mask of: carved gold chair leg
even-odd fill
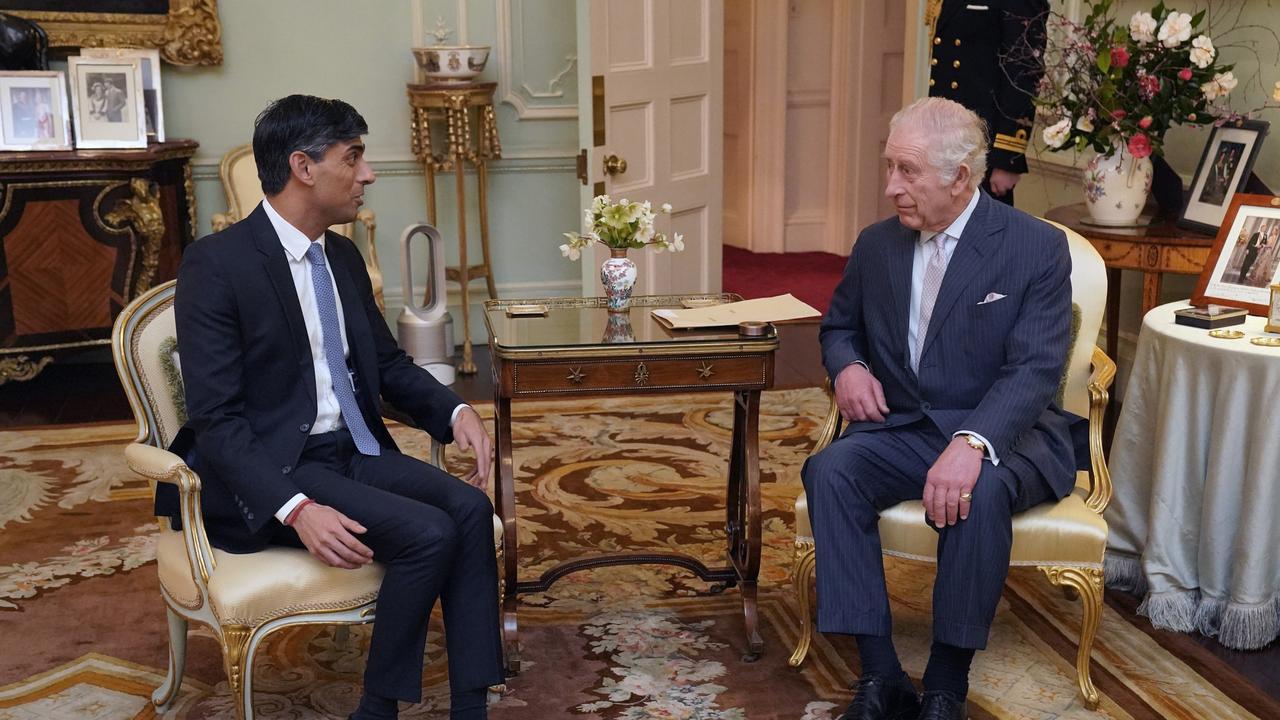
[[[241,625],[228,625],[222,627],[224,669],[227,676],[230,690],[236,710],[237,720],[254,720],[252,701],[250,695],[252,666],[246,654],[252,635],[252,628]]]
[[[164,682],[153,692],[151,700],[158,714],[165,713],[179,693],[185,668],[185,657],[187,641],[188,621],[171,609],[167,609],[169,636],[169,655],[168,674]]]
[[[800,613],[800,635],[795,649],[788,662],[791,667],[799,667],[806,657],[811,645],[813,628],[810,594],[813,585],[816,554],[813,542],[796,541],[792,582],[798,609]]]
[[[364,208],[357,214],[357,220],[364,228],[367,248],[365,262],[366,268],[370,278],[376,303],[381,311],[385,312],[384,285],[383,277],[380,268],[376,245],[376,217],[372,209]]]
[[[1082,568],[1041,566],[1040,569],[1054,585],[1072,589],[1078,593],[1082,603],[1082,615],[1080,637],[1077,656],[1077,673],[1079,689],[1087,707],[1095,711],[1099,705],[1099,696],[1091,678],[1090,659],[1094,640],[1101,620],[1103,601],[1103,570],[1095,568]]]

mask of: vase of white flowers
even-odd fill
[[[657,252],[669,250],[675,253],[684,249],[683,238],[678,232],[669,236],[655,231],[654,224],[655,215],[649,202],[631,202],[625,198],[615,203],[607,194],[594,197],[591,207],[584,211],[583,233],[564,232],[568,242],[559,246],[563,256],[573,260],[579,259],[582,249],[594,243],[600,243],[610,248],[611,257],[601,267],[601,278],[606,294],[608,311],[621,313],[628,311],[637,274],[635,263],[627,257],[627,250],[651,247]],[[671,211],[671,205],[663,203],[661,212],[668,215]]]

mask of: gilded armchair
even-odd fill
[[[242,219],[255,208],[264,197],[258,177],[252,146],[247,144],[232,149],[223,156],[219,171],[221,182],[227,201],[227,212],[211,215],[211,229],[217,232]],[[382,274],[380,270],[375,240],[376,220],[374,212],[365,207],[359,211],[355,222],[332,226],[331,230],[356,241],[355,227],[358,222],[364,229],[364,243],[358,243],[365,258],[365,263],[374,291],[375,299],[380,310],[385,311]]]
[[[1057,503],[1046,503],[1014,517],[1010,566],[1030,566],[1040,569],[1051,583],[1075,590],[1084,605],[1076,668],[1079,691],[1090,709],[1098,706],[1098,694],[1091,679],[1090,654],[1101,616],[1103,597],[1103,558],[1108,532],[1103,513],[1111,498],[1112,487],[1102,444],[1103,417],[1116,364],[1093,342],[1099,332],[1107,290],[1105,267],[1100,256],[1085,238],[1066,228],[1072,261],[1072,296],[1078,320],[1062,387],[1062,406],[1069,411],[1088,418],[1091,470],[1078,472],[1075,491]],[[937,534],[926,525],[921,501],[905,501],[883,512],[878,526],[885,555],[936,563]],[[808,653],[812,636],[810,594],[815,578],[815,550],[806,497],[803,490],[795,502],[795,557],[792,580],[802,622],[799,639],[789,663],[798,667]],[[833,400],[826,417],[815,452],[827,446],[839,433],[842,419]]]
[[[306,624],[353,625],[374,622],[377,597],[384,571],[378,562],[353,571],[329,567],[301,549],[273,547],[252,554],[230,554],[210,546],[201,513],[199,476],[178,456],[165,450],[185,419],[173,310],[175,281],[166,282],[137,298],[118,315],[112,334],[112,354],[138,426],[136,439],[124,449],[128,467],[154,483],[169,482],[179,487],[182,530],[174,530],[167,518],[162,519],[156,552],[162,599],[167,609],[170,650],[167,679],[151,696],[158,712],[164,712],[178,695],[184,670],[188,625],[191,620],[209,627],[222,649],[224,666],[239,720],[253,720],[252,671],[254,654],[268,634],[287,627]],[[502,525],[494,516],[495,551],[502,553]],[[432,461],[439,465],[443,447],[432,441]]]

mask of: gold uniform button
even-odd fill
[[[959,60],[955,60],[954,62],[953,60],[953,68],[957,68],[958,69],[961,65],[960,61]]]
[[[932,58],[930,62],[931,66],[936,66],[938,62],[937,58]]]
[[[961,41],[958,37],[954,42],[955,46],[957,46],[957,47],[961,46]]]
[[[936,85],[936,81],[935,80],[931,78],[929,81],[929,86],[932,87]]]
[[[939,37],[935,36],[933,43],[935,45],[940,45],[942,41],[943,40]]]
[[[958,88],[958,82],[954,81],[953,80],[950,84],[950,88],[954,90]]]

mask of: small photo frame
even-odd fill
[[[1199,278],[1191,301],[1193,305],[1202,306],[1212,303],[1247,309],[1252,315],[1267,316],[1269,308],[1275,304],[1269,287],[1280,282],[1280,197],[1237,193],[1234,197],[1224,222],[1211,249],[1209,259]]]
[[[141,62],[142,82],[147,135],[149,140],[156,142],[165,142],[165,137],[160,70],[161,65],[159,49],[120,48],[81,48],[81,57],[100,59],[139,58]]]
[[[1280,284],[1274,284],[1270,286],[1270,300],[1268,308],[1267,323],[1264,328],[1266,332],[1273,333],[1280,333]]]
[[[72,56],[68,58],[68,70],[71,77],[73,114],[76,146],[82,149],[130,148],[146,148],[147,139],[141,58],[92,58]]]
[[[1190,197],[1182,212],[1178,224],[1183,227],[1211,234],[1216,234],[1222,225],[1235,194],[1243,190],[1269,129],[1269,123],[1261,120],[1239,120],[1220,127],[1214,127],[1207,142],[1192,180]]]
[[[66,103],[67,94],[65,74],[61,72],[43,71],[2,71],[0,75],[0,150],[22,151],[27,150],[72,150],[70,118]]]

